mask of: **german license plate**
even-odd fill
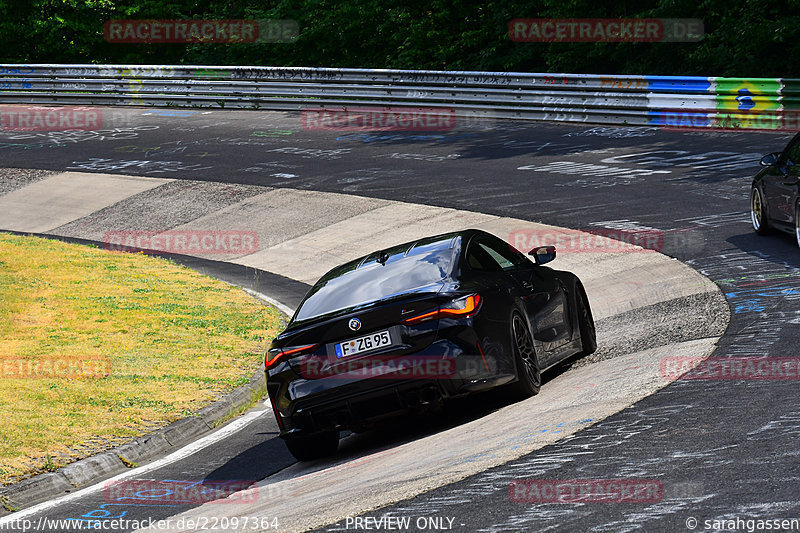
[[[392,345],[391,337],[388,329],[339,343],[335,343],[334,347],[337,359],[376,349]]]

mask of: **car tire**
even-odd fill
[[[767,216],[766,215],[766,207],[761,190],[756,186],[751,187],[750,204],[751,223],[756,234],[763,235],[770,233],[770,228]]]
[[[511,339],[517,370],[517,381],[509,386],[510,391],[515,397],[526,398],[538,394],[541,386],[541,373],[535,347],[531,333],[520,313],[514,312],[511,321]]]
[[[795,207],[795,235],[798,246],[800,247],[800,202],[798,202]]]
[[[597,350],[596,330],[590,307],[588,303],[588,299],[582,287],[578,286],[576,296],[579,324],[579,331],[581,339],[582,349],[581,355],[585,356],[593,353]]]
[[[309,436],[287,438],[285,442],[290,453],[299,461],[309,461],[326,457],[334,454],[338,450],[339,436],[339,431],[327,431],[329,432],[320,433]]]

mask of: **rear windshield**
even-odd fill
[[[345,309],[357,307],[379,300],[391,298],[405,293],[414,292],[439,291],[442,281],[450,276],[453,264],[454,248],[450,247],[452,238],[443,241],[429,242],[421,241],[411,248],[407,245],[386,250],[380,254],[372,254],[363,261],[355,261],[335,268],[318,281],[296,312],[294,321],[306,320]],[[385,260],[384,264],[378,263],[379,255],[384,255]]]

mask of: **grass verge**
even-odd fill
[[[0,413],[0,485],[50,470],[114,446],[186,416],[247,381],[263,363],[263,352],[269,339],[281,329],[284,320],[276,309],[264,306],[239,289],[164,259],[104,250],[51,240],[0,233]]]

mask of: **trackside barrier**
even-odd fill
[[[114,105],[291,110],[377,106],[410,107],[430,106],[450,108],[459,116],[581,122],[624,125],[707,128],[796,129],[800,112],[800,79],[597,75],[410,70],[274,67],[43,64],[1,64],[0,69],[0,104]]]

